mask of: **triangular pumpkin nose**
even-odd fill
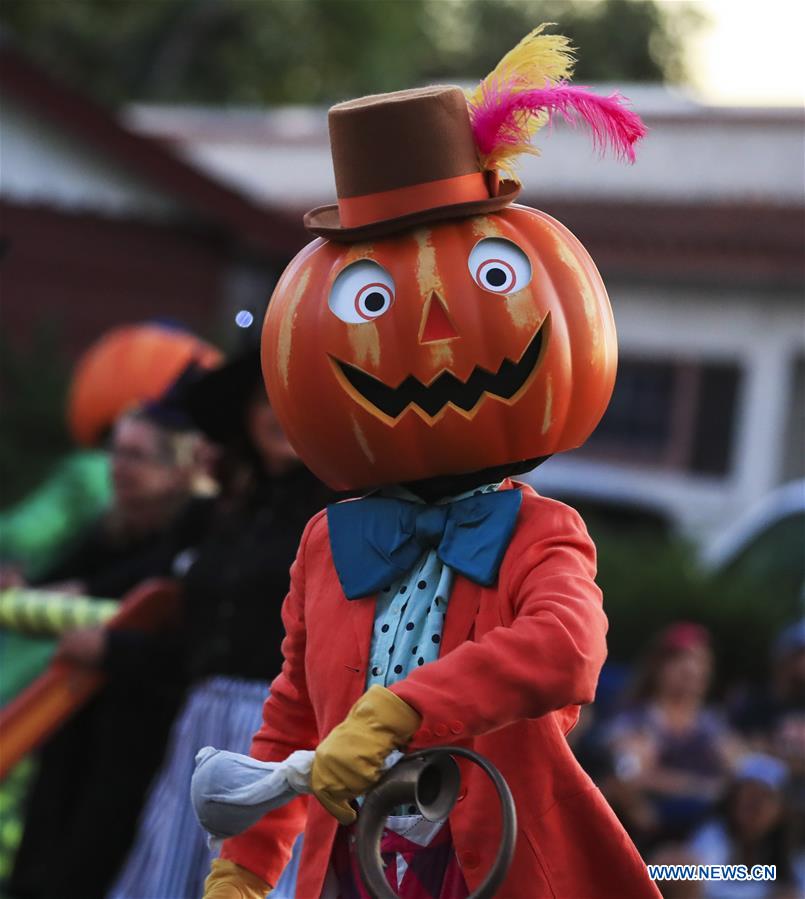
[[[458,338],[458,333],[449,316],[446,308],[441,298],[437,292],[433,291],[425,307],[423,315],[423,324],[421,328],[419,340],[421,344],[438,341]]]

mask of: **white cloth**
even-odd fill
[[[210,834],[212,846],[247,829],[268,813],[284,805],[300,795],[311,793],[310,776],[315,752],[299,749],[280,762],[262,762],[247,755],[206,746],[198,751],[195,758],[196,765],[191,782],[191,798],[194,810],[201,826]],[[392,751],[384,763],[386,769],[392,767],[403,755],[398,751]]]
[[[194,809],[202,827],[216,839],[224,839],[240,833],[257,822],[267,813],[284,805],[299,795],[310,792],[310,775],[314,755],[312,751],[298,750],[281,762],[263,762],[246,755],[205,746],[196,754],[196,766],[191,783],[191,797]]]

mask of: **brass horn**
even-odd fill
[[[483,769],[492,781],[500,802],[503,826],[497,856],[485,879],[467,899],[491,899],[504,879],[513,858],[516,832],[516,810],[508,785],[496,767],[481,755],[462,747],[439,747],[410,754],[396,763],[366,795],[357,822],[357,848],[360,873],[364,884],[372,899],[399,899],[385,878],[379,847],[385,821],[394,808],[403,804],[413,804],[429,822],[445,819],[455,804],[459,790],[460,776],[455,757],[464,757]]]

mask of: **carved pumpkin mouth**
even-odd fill
[[[546,316],[517,362],[505,358],[497,371],[491,372],[479,366],[475,367],[465,382],[446,369],[427,386],[411,374],[396,387],[390,387],[371,375],[352,365],[333,358],[337,372],[341,374],[351,393],[391,419],[396,419],[410,406],[416,407],[431,418],[438,416],[448,405],[468,415],[472,414],[483,398],[488,395],[510,403],[529,382],[536,369],[541,354]]]

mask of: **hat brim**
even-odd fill
[[[346,228],[341,225],[339,211],[337,204],[318,207],[305,214],[303,221],[304,227],[313,234],[333,241],[352,242],[386,236],[424,223],[485,214],[497,211],[511,204],[520,193],[521,185],[514,180],[504,180],[499,183],[499,193],[493,197],[455,205],[435,207],[423,210],[400,217],[378,221],[358,227]]]

